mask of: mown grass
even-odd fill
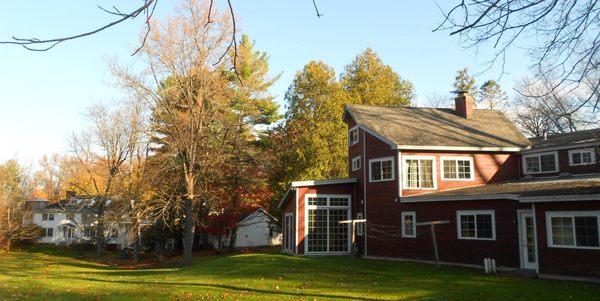
[[[0,254],[0,300],[180,300],[368,300],[597,300],[600,295],[600,286],[592,284],[516,278],[483,274],[474,270],[445,267],[438,270],[427,264],[356,259],[341,257],[302,258],[270,253],[203,256],[196,257],[194,266],[183,267],[130,270],[77,259],[77,253],[38,247],[18,250],[10,253]]]

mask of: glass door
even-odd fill
[[[524,212],[520,214],[520,243],[521,251],[522,267],[526,269],[537,269],[536,239],[532,212]]]

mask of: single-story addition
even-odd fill
[[[348,161],[349,179],[340,179],[293,182],[279,204],[283,221],[283,252],[297,255],[350,254],[352,238],[349,224],[340,224],[341,220],[367,220],[355,228],[356,253],[367,258],[382,258],[431,262],[435,259],[432,236],[429,227],[419,225],[434,222],[443,222],[435,226],[437,249],[442,264],[482,267],[486,258],[493,259],[499,269],[527,271],[542,276],[600,277],[600,166],[597,156],[600,145],[600,129],[554,135],[537,139],[528,139],[499,111],[474,109],[472,96],[460,92],[455,101],[455,109],[347,105],[343,117],[348,126]]]

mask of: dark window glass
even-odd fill
[[[477,237],[480,238],[493,238],[492,220],[492,216],[489,214],[479,214],[476,216],[477,228]]]
[[[577,246],[586,247],[596,247],[600,246],[599,244],[598,229],[598,222],[597,217],[593,216],[586,217],[585,215],[581,217],[575,217],[575,229]]]

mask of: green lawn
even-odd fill
[[[73,253],[37,247],[0,254],[0,300],[25,299],[30,300],[158,300],[162,299],[181,300],[223,299],[228,300],[321,300],[326,299],[373,300],[597,300],[600,296],[600,286],[591,284],[515,278],[486,275],[474,270],[447,267],[437,270],[432,265],[357,259],[353,261],[344,257],[305,258],[273,254],[251,254],[198,256],[191,267],[129,270],[76,259]]]

